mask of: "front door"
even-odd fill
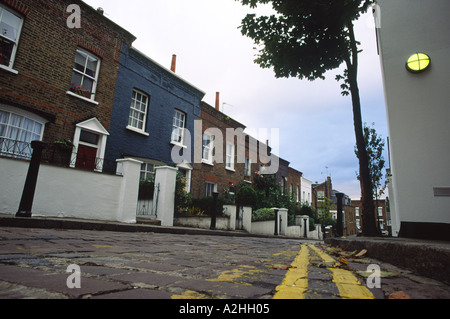
[[[83,145],[79,145],[77,155],[76,168],[90,171],[94,171],[96,166],[97,148],[95,148]]]

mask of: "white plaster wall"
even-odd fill
[[[174,225],[177,226],[197,228],[204,229],[210,229],[211,225],[211,217],[178,217],[174,219]],[[229,230],[229,217],[216,217],[216,230]]]
[[[128,188],[123,184],[125,177],[120,176],[103,174],[41,164],[32,211],[34,216],[63,217],[98,220],[117,221],[131,223],[135,222],[135,215],[137,202],[138,180],[136,184],[128,184]],[[13,160],[0,157],[0,186],[1,190],[0,197],[0,212],[4,213],[15,214],[18,210],[29,165],[28,161]],[[139,173],[139,168],[136,163],[135,170]]]
[[[252,222],[251,225],[251,233],[254,234],[270,235],[274,235],[275,225],[275,221],[271,220],[273,221],[268,221]]]
[[[447,15],[450,11],[450,1],[446,0],[425,1],[421,0],[379,0],[380,22],[379,37],[383,70],[390,141],[391,165],[393,180],[393,206],[398,221],[450,223],[450,215],[448,211],[450,204],[450,197],[434,197],[433,187],[450,187],[450,109],[449,105],[450,97],[449,81],[450,67],[450,39],[448,33],[450,22]],[[406,70],[405,64],[409,56],[417,52],[423,52],[431,56],[431,69],[419,74],[412,74]]]

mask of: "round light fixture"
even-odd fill
[[[416,73],[422,72],[429,68],[431,61],[430,57],[427,54],[423,53],[416,53],[409,57],[409,58],[406,64],[406,66],[407,70],[411,72]]]

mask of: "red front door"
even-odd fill
[[[83,145],[79,145],[77,155],[76,168],[85,170],[94,171],[96,164],[97,149]]]

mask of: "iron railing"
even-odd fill
[[[62,148],[57,145],[49,145],[44,150],[42,154],[42,162],[57,166],[65,167],[89,171],[111,174],[117,174],[117,162],[87,155],[75,152],[73,152],[72,148]],[[0,137],[0,156],[18,159],[31,160],[33,150],[30,143]]]
[[[29,143],[19,141],[6,138],[0,137],[0,155],[2,156],[20,159],[31,160],[33,150],[32,152],[31,144]]]

